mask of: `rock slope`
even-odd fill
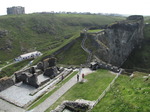
[[[143,26],[144,28],[143,20],[144,22],[143,16],[134,15],[129,17],[125,20],[124,21],[116,22],[112,24],[107,26],[107,28],[97,33],[93,34],[90,33],[88,34],[87,47],[93,54],[101,60],[106,61],[104,62],[109,63],[119,67],[122,65],[134,48],[138,46],[142,42],[143,38]]]

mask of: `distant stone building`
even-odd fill
[[[18,7],[13,7],[7,8],[7,15],[12,14],[25,14],[25,8],[20,6],[16,6]]]

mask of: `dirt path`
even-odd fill
[[[15,64],[15,62],[8,64],[4,66],[1,68],[0,67],[0,71],[8,66],[13,65],[11,64]]]
[[[29,112],[43,112],[53,104],[65,93],[74,85],[77,83],[77,76],[76,75],[67,82],[59,89],[48,98],[42,103],[32,110]],[[80,73],[79,78],[80,76],[79,80],[81,80],[81,74],[84,73],[86,75],[90,73],[92,73],[92,71],[91,70],[87,68],[83,68]]]

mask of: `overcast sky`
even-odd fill
[[[25,13],[41,12],[46,11],[46,12],[55,11],[55,12],[64,11],[69,12],[67,11],[75,12],[73,11],[80,12],[85,12],[104,13],[112,13],[127,14],[131,14],[146,15],[150,15],[150,0],[0,0],[0,15],[6,15],[7,13],[7,7],[17,6],[21,6],[25,7]]]

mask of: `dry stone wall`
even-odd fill
[[[12,78],[8,77],[4,77],[0,79],[0,92],[4,90],[13,85],[14,85],[14,80],[13,82]]]

